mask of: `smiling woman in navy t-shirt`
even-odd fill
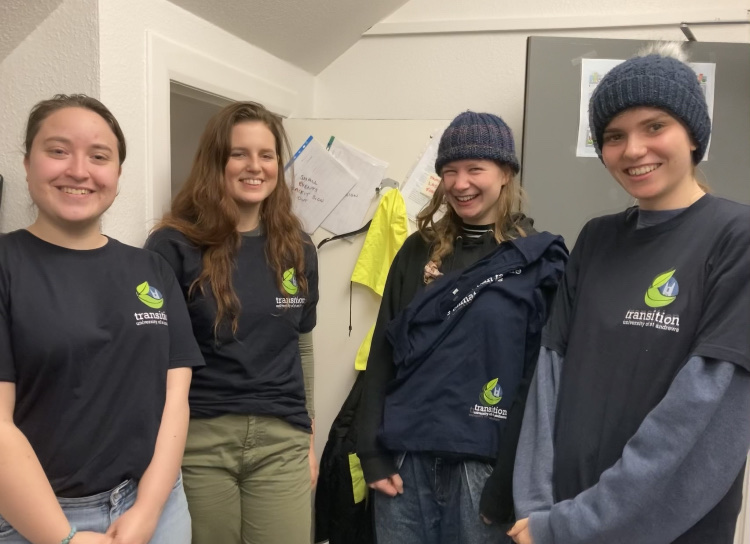
[[[613,68],[601,81],[590,101],[590,123],[600,157],[612,176],[638,203],[620,214],[596,218],[585,226],[576,243],[551,314],[527,408],[517,456],[514,487],[517,515],[522,518],[510,532],[518,544],[629,542],[661,544],[731,544],[742,499],[742,477],[750,439],[750,287],[750,207],[710,195],[696,179],[695,168],[706,152],[712,128],[707,105],[694,71],[680,57],[679,47],[660,46]]]
[[[190,542],[190,520],[179,471],[188,425],[188,391],[193,367],[203,365],[180,289],[168,264],[156,254],[120,243],[100,233],[100,219],[116,197],[126,143],[116,119],[102,103],[84,95],[59,95],[35,105],[28,120],[24,158],[29,192],[38,212],[33,225],[0,237],[0,541],[7,543],[53,543],[74,544],[124,542],[186,544]]]
[[[240,102],[221,109],[206,125],[188,180],[173,201],[171,211],[157,227],[145,245],[165,257],[174,270],[188,304],[193,329],[207,365],[195,374],[190,393],[191,418],[183,467],[187,497],[193,521],[193,544],[238,543],[308,544],[311,530],[311,488],[317,477],[317,463],[312,446],[313,402],[312,330],[315,325],[318,294],[317,255],[311,241],[291,211],[291,192],[284,179],[284,155],[288,155],[288,145],[281,119],[258,103]]]

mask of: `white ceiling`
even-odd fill
[[[364,32],[405,4],[409,0],[169,0],[174,4],[254,45],[311,73],[316,75],[358,41]],[[0,0],[0,61],[4,60],[41,22],[61,4],[64,0]]]
[[[250,43],[315,75],[322,70],[358,41],[365,31],[403,5],[409,0],[176,0],[169,1]]]
[[[0,61],[4,60],[41,22],[61,4],[63,0],[0,0]]]

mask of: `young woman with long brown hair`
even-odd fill
[[[547,233],[535,233],[531,221],[521,214],[521,192],[516,176],[519,170],[512,133],[500,117],[487,113],[464,112],[454,119],[441,137],[435,169],[442,179],[432,200],[418,218],[418,231],[407,239],[391,265],[373,337],[359,417],[358,452],[366,481],[377,492],[373,494],[377,542],[381,544],[417,544],[503,542],[508,540],[498,526],[483,524],[479,510],[480,495],[503,443],[514,453],[515,439],[507,419],[521,420],[523,390],[533,371],[547,304],[562,273],[567,254],[560,238]],[[495,471],[512,471],[512,457]],[[508,493],[499,499],[513,507]]]
[[[193,543],[309,543],[311,518],[310,492],[318,473],[312,446],[312,330],[315,324],[318,293],[317,259],[314,247],[291,210],[291,193],[284,179],[284,158],[289,156],[287,138],[280,118],[258,103],[240,102],[225,107],[207,123],[187,181],[174,200],[169,214],[158,224],[145,246],[163,255],[174,269],[188,304],[195,334],[207,365],[194,379],[190,393],[191,420],[183,465],[185,487],[193,519]]]

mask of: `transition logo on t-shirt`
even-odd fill
[[[674,276],[675,268],[656,277],[653,281],[651,286],[647,291],[644,299],[647,306],[654,308],[663,307],[672,303],[676,298],[679,292],[679,286]]]
[[[644,297],[645,304],[654,310],[628,310],[623,321],[624,325],[648,327],[675,332],[679,332],[679,314],[669,314],[657,309],[670,305],[677,297],[679,293],[679,285],[674,275],[676,270],[672,269],[655,277],[651,285],[647,290]]]
[[[285,270],[282,276],[282,287],[290,297],[276,297],[276,308],[298,308],[303,306],[306,301],[306,297],[295,297],[299,289],[294,268],[290,268]]]
[[[147,306],[151,308],[157,309],[162,307],[164,302],[163,296],[159,290],[154,287],[151,287],[147,281],[145,281],[136,287],[136,292],[139,299]]]
[[[155,287],[152,286],[146,281],[136,286],[136,293],[139,300],[148,307],[156,310],[160,309],[164,303],[164,299],[162,293]],[[163,325],[167,325],[167,314],[163,311],[134,313],[137,325],[154,324]]]
[[[485,384],[482,388],[479,397],[479,403],[470,408],[469,415],[477,417],[487,417],[500,420],[507,418],[507,410],[495,407],[502,400],[503,391],[496,377]]]
[[[294,268],[290,268],[283,272],[282,281],[282,285],[285,291],[290,295],[294,295],[298,292],[298,287]]]

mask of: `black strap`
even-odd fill
[[[346,238],[360,234],[366,232],[369,228],[373,220],[369,220],[365,225],[354,231],[334,236],[324,239],[318,244],[317,249],[319,249],[325,244],[329,242]]]
[[[353,283],[354,282],[350,281],[349,305],[349,337],[351,336],[352,328],[352,293]]]
[[[334,236],[324,239],[318,244],[317,249],[320,249],[325,244],[329,242],[342,239],[364,233],[368,230],[373,220],[369,220],[365,225],[354,231]],[[351,336],[352,328],[352,282],[350,282],[349,303],[349,336]]]

